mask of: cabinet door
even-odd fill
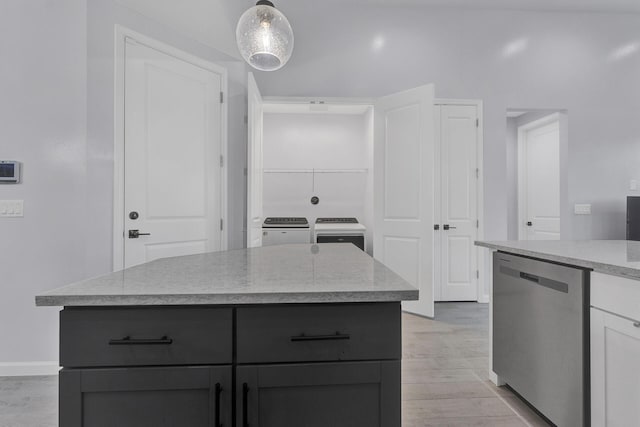
[[[385,361],[383,362],[329,363],[286,365],[242,366],[237,368],[236,387],[237,427],[273,427],[294,426],[317,427],[400,427],[400,361]]]
[[[60,426],[71,427],[149,427],[164,426],[217,427],[231,425],[231,384],[232,370],[231,366],[213,367],[83,369],[63,369],[60,373]]]
[[[639,367],[640,355],[640,323],[596,309],[591,308],[591,396],[592,426],[623,427],[640,425],[640,371]]]

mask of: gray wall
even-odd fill
[[[0,199],[24,199],[24,218],[0,218],[0,363],[11,361],[57,361],[57,309],[35,308],[34,294],[83,278],[85,274],[86,186],[86,12],[84,0],[3,0],[0,4],[0,118],[0,158],[22,161],[24,166],[22,185],[0,185]]]
[[[517,118],[506,118],[506,172],[507,194],[507,240],[518,240],[518,135],[518,129]]]
[[[38,293],[111,270],[112,266],[114,45],[114,25],[119,24],[227,67],[229,74],[228,100],[229,122],[229,243],[232,248],[243,247],[245,185],[244,168],[246,153],[246,68],[244,64],[214,49],[186,37],[110,0],[5,0],[0,3],[0,79],[2,86],[0,109],[3,119],[0,128],[0,158],[24,161],[24,184],[0,186],[0,199],[25,199],[25,218],[0,218],[0,274],[0,373],[7,362],[57,361],[58,357],[57,308],[35,308],[34,297]]]
[[[638,53],[615,60],[615,50],[640,39],[640,14],[559,13],[449,9],[370,5],[365,7],[338,1],[280,0],[278,7],[286,13],[296,33],[295,51],[289,65],[275,73],[257,73],[257,80],[265,95],[318,96],[379,96],[431,82],[435,83],[437,98],[480,98],[484,101],[485,215],[486,238],[503,239],[507,237],[507,189],[505,112],[507,108],[567,109],[570,117],[569,128],[567,210],[575,203],[593,203],[593,216],[573,217],[565,210],[567,238],[625,238],[624,203],[630,177],[638,177],[640,159],[640,59]]]

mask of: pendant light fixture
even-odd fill
[[[259,0],[256,5],[247,10],[240,18],[236,29],[236,37],[238,48],[245,61],[258,70],[267,71],[275,71],[285,65],[291,56],[294,44],[294,38],[292,29],[286,17],[276,9],[271,1],[265,0]]]

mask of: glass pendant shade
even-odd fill
[[[294,44],[294,38],[292,29],[286,17],[274,7],[272,3],[266,0],[260,0],[255,6],[249,9],[241,16],[236,29],[236,39],[239,50],[243,58],[254,68],[264,71],[274,71],[285,65],[291,56]]]

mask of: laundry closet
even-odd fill
[[[433,317],[433,301],[484,300],[479,286],[483,268],[473,243],[481,237],[481,172],[482,156],[481,101],[435,101],[432,84],[375,99],[301,98],[261,97],[256,81],[249,77],[247,246],[252,247],[291,242],[318,243],[321,251],[323,242],[353,243],[389,267],[420,290],[420,301],[407,303],[404,310]]]

